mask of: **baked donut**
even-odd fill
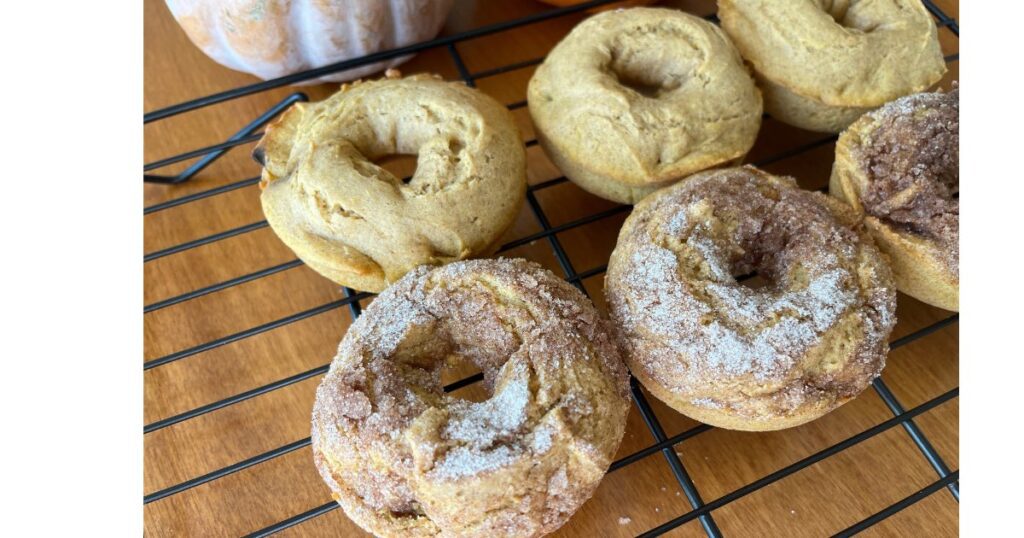
[[[830,183],[830,194],[848,203],[861,216],[880,249],[888,255],[898,289],[922,301],[952,311],[958,311],[959,285],[959,111],[958,88],[946,93],[922,93],[901,98],[863,116],[841,135],[836,146],[836,155]]]
[[[939,81],[946,70],[935,24],[920,0],[718,0],[718,13],[722,27],[734,41],[742,56],[752,64],[765,100],[765,108],[770,115],[786,123],[809,130],[838,133],[865,112],[900,96],[922,91]]]
[[[538,536],[556,530],[589,498],[606,471],[623,435],[629,404],[627,374],[606,321],[579,291],[531,261],[502,259],[458,262],[440,268],[418,267],[380,294],[348,331],[317,393],[312,419],[312,447],[317,468],[350,519],[377,536]],[[442,393],[441,373],[446,363],[467,360],[481,370],[489,399],[475,403]]]
[[[773,176],[748,166],[700,173],[644,199],[624,222],[606,274],[606,294],[624,358],[634,376],[653,394],[684,415],[722,428],[759,431],[793,427],[821,416],[856,396],[882,371],[888,347],[887,339],[895,322],[895,289],[889,268],[852,211],[832,197],[798,188],[792,178]],[[755,272],[767,282],[762,288],[742,284],[735,277]]]
[[[388,78],[347,85],[327,100],[313,104],[297,103],[269,128],[253,154],[263,166],[261,204],[268,222],[279,238],[313,269],[337,283],[360,290],[379,292],[418,264],[440,264],[494,252],[504,231],[512,225],[526,196],[525,147],[509,111],[487,95],[461,84],[425,74],[399,78],[391,71]],[[393,154],[416,154],[417,172],[406,182],[373,162]]]
[[[576,26],[550,53],[529,82],[528,101],[538,140],[549,157],[570,180],[597,196],[624,203],[635,203],[651,192],[696,171],[742,159],[754,142],[762,120],[761,96],[735,48],[719,28],[703,19],[675,10],[660,8],[635,8],[599,13]]]

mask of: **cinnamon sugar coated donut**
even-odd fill
[[[754,144],[761,123],[762,100],[754,81],[728,37],[713,23],[677,10],[661,8],[633,8],[605,12],[581,22],[553,49],[531,79],[528,89],[529,110],[545,153],[571,181],[595,195],[623,203],[635,203],[652,192],[697,171],[740,161]]]
[[[729,429],[772,430],[795,426],[822,416],[860,393],[882,370],[888,348],[887,339],[895,322],[895,290],[890,270],[851,210],[830,197],[798,188],[792,178],[773,176],[750,166],[699,173],[642,201],[625,222],[608,266],[606,294],[625,360],[633,374],[655,395],[676,410],[699,421]],[[767,282],[762,288],[743,284],[736,277],[755,272]]]
[[[898,288],[905,293],[930,304],[953,311],[958,311],[959,283],[959,110],[958,90],[955,86],[949,93],[923,93],[904,97],[862,117],[839,137],[830,185],[830,194],[849,203],[864,220],[880,249],[889,256]]]
[[[349,518],[377,536],[539,536],[559,528],[589,498],[606,471],[623,435],[628,405],[627,373],[606,323],[580,291],[530,261],[501,259],[458,262],[439,268],[417,267],[375,299],[349,330],[317,393],[312,422],[312,444],[316,466]],[[469,361],[482,371],[489,398],[479,403],[460,399],[442,392],[441,372],[454,359]]]

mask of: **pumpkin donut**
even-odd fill
[[[753,144],[761,123],[762,107],[760,94],[737,52],[724,33],[713,24],[680,11],[661,8],[634,8],[600,13],[580,23],[550,53],[531,79],[528,90],[529,108],[540,143],[549,157],[574,183],[597,196],[624,203],[635,203],[651,192],[696,171],[742,159]]]
[[[266,80],[428,40],[436,36],[444,24],[453,5],[453,0],[334,0],[310,2],[282,0],[165,0],[171,13],[193,43],[214,61],[229,68],[251,74]],[[297,83],[302,85],[320,82],[340,82],[359,78],[401,64],[413,56],[406,55]]]
[[[397,78],[392,77],[343,86],[333,97],[315,104],[295,103],[267,132],[253,153],[263,166],[261,203],[268,222],[278,237],[312,268],[338,284],[376,293],[419,264],[440,264],[494,252],[503,233],[513,223],[526,196],[525,148],[509,111],[487,95],[461,84],[426,75]],[[406,183],[372,161],[393,154],[417,154],[417,171]]]
[[[623,435],[629,404],[627,374],[605,320],[579,291],[531,261],[502,259],[459,262],[440,268],[418,267],[378,296],[348,331],[317,393],[312,419],[312,447],[316,465],[340,505],[354,522],[377,536],[539,536],[556,530],[589,498],[606,471]],[[460,359],[474,363],[482,372],[489,398],[479,403],[461,399],[443,393],[440,374],[447,362]]]
[[[959,111],[958,88],[946,93],[922,93],[901,98],[863,116],[839,137],[830,184],[830,194],[849,203],[862,218],[881,250],[889,256],[898,289],[924,302],[952,311],[958,311],[959,285]]]
[[[798,188],[792,178],[772,176],[750,166],[699,173],[642,200],[624,223],[606,275],[606,293],[624,357],[634,376],[652,393],[679,412],[701,422],[729,429],[760,431],[792,427],[818,418],[858,395],[882,372],[888,347],[887,339],[893,327],[896,293],[889,268],[852,211],[834,198]],[[744,285],[735,278],[756,271],[767,283],[762,287]]]
[[[864,113],[898,97],[926,89],[940,80],[946,69],[933,19],[919,0],[718,0],[722,28],[728,33],[745,59],[752,64],[764,97],[766,112],[779,120],[807,130],[838,133]]]

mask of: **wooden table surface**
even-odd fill
[[[939,478],[905,430],[897,426],[711,512],[725,536],[819,536],[837,532],[928,486]],[[331,309],[144,370],[145,423],[149,424],[328,364],[351,319],[347,308]],[[310,411],[320,374],[145,434],[144,492],[148,495],[308,438]],[[296,449],[265,461],[247,461],[240,470],[145,504],[145,532],[153,536],[229,536],[246,534],[330,502],[330,493],[314,469],[309,446],[299,442]],[[825,418],[794,429],[770,433],[743,433],[712,429],[682,441],[674,447],[706,503],[893,417],[880,396],[871,389]],[[150,361],[344,298],[342,289],[299,264],[263,277],[144,314],[144,361]],[[633,536],[691,510],[663,455],[656,453],[608,474],[595,494],[556,535],[563,536]],[[144,263],[146,305],[296,259],[268,228],[262,227]],[[145,111],[256,81],[217,65],[192,46],[160,0],[145,3]],[[146,214],[144,218],[146,254],[263,220],[256,185],[250,185]],[[223,141],[296,88],[279,88],[145,125],[145,162]],[[892,351],[882,378],[905,408],[915,407],[958,386],[957,324]],[[748,162],[780,156],[764,167],[773,173],[794,175],[806,189],[826,184],[835,147],[825,135],[801,131],[767,118]],[[571,15],[457,44],[470,73],[542,56],[584,16]],[[958,531],[958,504],[944,488],[892,516],[868,532],[877,535],[952,536]],[[259,175],[248,144],[231,151],[184,185],[145,185],[145,207]],[[557,234],[577,272],[605,265],[625,211]],[[458,0],[444,30],[445,35],[550,8],[543,4],[526,0]],[[566,182],[537,192],[537,198],[554,227],[615,207]],[[956,397],[914,419],[951,470],[958,469],[958,403]],[[363,534],[338,508],[285,530],[289,536],[358,536]],[[478,87],[506,104],[522,101],[533,66],[478,80]],[[951,315],[900,295],[895,339]],[[404,73],[430,71],[458,80],[457,70],[445,47],[423,52],[402,67]],[[618,457],[639,451],[655,442],[634,406]],[[533,259],[562,275],[547,240],[536,240],[505,254]],[[528,149],[531,185],[561,176],[537,146]],[[697,425],[650,397],[657,416],[670,437]],[[505,240],[528,236],[542,229],[526,207]],[[714,1],[667,2],[699,15],[714,13]],[[604,310],[601,273],[583,281],[598,307]],[[947,28],[939,28],[945,54],[958,53],[958,38]],[[702,527],[695,519],[668,533],[674,536],[702,536]],[[526,141],[535,138],[526,108],[514,111]],[[337,85],[300,87],[313,101],[330,95]],[[958,17],[956,0],[936,2],[949,16]],[[953,59],[943,87],[958,77],[958,62]],[[185,163],[156,171],[167,174],[181,170]]]

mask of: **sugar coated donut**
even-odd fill
[[[959,112],[958,88],[946,93],[923,93],[904,97],[862,117],[839,137],[830,185],[830,194],[849,203],[864,220],[880,249],[889,256],[898,289],[922,301],[952,311],[958,311],[959,287]]]
[[[589,498],[606,471],[623,435],[629,402],[627,374],[606,323],[580,291],[535,264],[521,260],[473,260],[436,268],[418,267],[378,296],[349,330],[317,393],[312,420],[312,447],[317,468],[350,519],[377,536],[539,536],[557,529]],[[450,360],[466,360],[482,371],[489,398],[481,402],[464,400],[442,393],[441,371]]]
[[[696,171],[740,160],[755,142],[762,115],[761,96],[734,46],[718,27],[702,19],[676,10],[660,8],[634,8],[601,13],[582,22],[550,52],[529,83],[528,94],[529,109],[543,150],[570,180],[597,196],[624,203],[634,203],[650,193]]]
[[[809,130],[838,133],[865,112],[900,96],[924,90],[937,82],[946,71],[935,24],[920,0],[718,0],[721,25],[733,40],[743,57],[752,64],[765,97],[765,108],[770,115],[782,121]]]
[[[263,165],[261,205],[268,221],[277,236],[314,270],[340,284],[365,291],[378,291],[420,264],[440,264],[494,252],[502,233],[511,226],[526,196],[525,148],[509,111],[490,97],[463,84],[447,82],[426,74],[345,85],[333,97],[315,104],[297,103],[270,127],[253,154]],[[407,183],[373,162],[396,153],[417,155],[416,172]]]
[[[888,347],[887,338],[895,322],[895,289],[889,268],[851,210],[831,197],[799,189],[791,178],[774,177],[751,166],[703,172],[645,198],[626,220],[608,266],[606,293],[624,357],[632,372],[652,393],[678,411],[694,419],[723,428],[745,430],[774,430],[798,425],[821,416],[856,396],[882,371]],[[755,272],[766,282],[762,288],[744,284],[735,277]]]

